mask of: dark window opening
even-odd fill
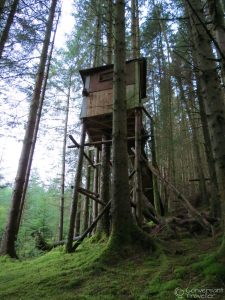
[[[100,72],[99,80],[100,82],[107,81],[112,81],[113,79],[113,71],[107,71],[109,72],[101,73]]]

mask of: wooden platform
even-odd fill
[[[112,137],[112,114],[104,114],[106,115],[102,115],[93,117],[83,118],[84,122],[86,123],[87,133],[89,137],[89,141],[92,142],[100,141],[102,140],[102,136],[103,134],[108,136],[110,140]],[[135,133],[135,113],[133,109],[127,111],[127,137],[134,137]]]

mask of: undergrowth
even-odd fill
[[[202,295],[204,289],[217,289],[212,299],[225,299],[225,274],[224,259],[219,260],[214,254],[218,245],[209,238],[200,237],[195,239],[173,240],[168,243],[166,252],[149,253],[145,252],[133,253],[131,257],[125,257],[112,264],[105,262],[100,258],[106,247],[106,241],[97,242],[92,239],[87,240],[78,248],[74,254],[65,254],[62,246],[37,258],[24,261],[13,260],[6,257],[0,258],[0,299],[19,299],[23,300],[48,299],[61,300],[78,299],[131,299],[135,300],[186,299],[191,296]]]

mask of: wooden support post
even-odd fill
[[[140,108],[135,109],[135,160],[134,158],[135,179],[134,194],[133,192],[134,198],[134,202],[136,205],[136,216],[138,224],[141,226],[143,222],[142,205],[142,189],[141,160],[141,136],[142,116],[142,112]]]
[[[84,207],[83,222],[83,226],[82,230],[84,231],[88,228],[89,220],[89,196],[87,192],[84,201]],[[86,190],[90,190],[91,174],[91,170],[89,165],[87,162],[86,175],[86,186],[85,184]],[[91,160],[91,152],[92,151],[88,150],[88,156]]]
[[[100,146],[104,144],[110,144],[110,145],[112,144],[112,140],[106,140],[102,141],[90,142],[84,144],[84,146]],[[71,134],[69,137],[74,144],[75,145],[71,145],[67,147],[69,148],[79,148],[80,145],[78,144],[72,136]],[[127,137],[127,141],[131,141],[136,139],[135,138],[134,136],[132,137]],[[149,135],[144,135],[143,138],[149,138]]]
[[[77,209],[78,197],[79,192],[78,191],[81,182],[82,174],[82,170],[84,151],[84,147],[86,132],[86,125],[84,121],[83,122],[82,127],[80,144],[79,151],[78,163],[74,182],[74,186],[72,200],[70,215],[69,227],[67,240],[66,247],[66,252],[70,253],[72,251],[72,247],[74,231],[75,221]]]
[[[99,193],[99,164],[98,166],[99,162],[99,150],[97,147],[96,152],[96,156],[95,163],[96,167],[94,171],[94,184],[93,182],[94,188],[93,187],[94,191],[94,192],[97,196]],[[93,219],[96,219],[98,215],[98,202],[95,202],[93,208]]]
[[[84,232],[76,242],[73,247],[72,250],[73,251],[75,251],[77,247],[78,247],[87,235],[94,229],[98,222],[106,212],[108,210],[109,210],[111,203],[111,199],[105,206],[102,210],[98,216],[93,222],[89,228]]]
[[[80,198],[82,197],[79,197],[77,208],[77,210],[75,222],[75,226],[74,233],[75,231],[74,235],[75,237],[80,236],[81,230],[81,200]]]
[[[104,201],[96,197],[91,193],[88,193],[90,192],[82,188],[79,188],[78,191],[82,194],[86,196],[87,196],[92,199],[96,202],[104,206],[106,204],[103,202]]]
[[[110,158],[110,146],[109,144],[105,144],[103,143],[102,146],[102,152],[101,161],[102,165],[100,179],[100,197],[104,203],[105,206],[108,201],[109,201],[110,193],[110,163],[109,165]],[[109,218],[109,212],[106,212],[104,216],[99,223],[98,230],[100,234],[104,234],[109,235],[109,229],[110,225]],[[103,134],[102,141],[103,141],[107,140],[107,136]]]
[[[84,148],[84,144],[82,147],[83,155],[88,161],[93,168],[97,168],[96,167],[93,162],[91,158],[85,153]],[[74,144],[74,147],[69,146],[69,148],[75,148],[73,147],[78,148],[80,149],[81,147],[81,145],[79,145],[73,137],[72,135],[69,135],[69,137]]]

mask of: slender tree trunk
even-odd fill
[[[112,64],[113,44],[113,4],[112,0],[108,0],[107,20],[107,64]]]
[[[127,133],[127,116],[125,70],[125,0],[117,0],[115,6],[115,46],[114,65],[113,98],[113,130],[112,153],[113,168],[112,171],[112,203],[111,207],[112,219],[112,230],[108,250],[118,251],[120,254],[122,247],[135,243],[144,246],[149,247],[151,242],[149,238],[136,226],[131,212],[130,201],[130,197],[128,171]]]
[[[82,175],[82,170],[84,151],[84,147],[86,132],[86,125],[84,121],[83,120],[82,128],[80,144],[78,162],[76,173],[74,181],[74,186],[72,200],[70,215],[70,219],[66,247],[66,252],[70,253],[71,252],[73,251],[72,247],[74,231],[75,221],[76,216],[79,193],[78,191],[80,186]]]
[[[140,56],[140,43],[139,38],[140,40],[139,33],[139,17],[138,4],[138,0],[131,0],[131,27],[132,45],[132,58],[139,58]]]
[[[54,37],[53,35],[52,43],[48,58],[48,61],[46,69],[44,81],[41,95],[40,102],[37,115],[36,120],[33,138],[32,144],[29,156],[28,166],[27,167],[24,185],[23,190],[18,218],[17,228],[16,230],[16,234],[17,236],[20,228],[21,220],[23,212],[25,201],[26,194],[28,186],[30,175],[33,159],[34,152],[38,133],[40,121],[41,119],[42,109],[45,97],[45,93],[46,91],[49,73],[54,45],[55,38],[60,15],[59,13],[58,17],[54,32]]]
[[[156,212],[158,216],[162,216],[163,212],[162,210],[160,197],[158,183],[157,179],[154,175],[152,179],[153,181],[153,185],[154,201],[154,205]],[[153,121],[153,119],[151,119],[151,145],[152,163],[153,167],[157,169],[158,171],[158,167],[156,153],[155,132],[155,125]]]
[[[220,48],[225,57],[225,28],[224,9],[223,4],[221,0],[207,0],[209,8],[209,12],[211,19],[213,27],[212,29],[215,34],[215,38]],[[223,58],[221,58],[221,66],[223,83],[225,86],[225,62]]]
[[[59,241],[63,240],[63,236],[64,218],[64,212],[65,192],[65,176],[66,156],[67,138],[69,110],[70,98],[71,88],[71,84],[72,74],[70,70],[69,79],[69,84],[67,96],[66,106],[66,110],[64,124],[63,144],[62,153],[62,159],[61,188],[60,208],[60,215],[59,228],[58,237]]]
[[[221,212],[220,201],[218,191],[217,177],[216,176],[215,164],[212,151],[211,141],[209,131],[205,109],[204,100],[201,93],[200,81],[197,77],[197,93],[199,104],[200,110],[200,114],[203,131],[204,138],[205,144],[205,150],[207,161],[210,178],[211,189],[210,202],[211,211],[211,215],[216,218],[221,217]]]
[[[1,0],[0,3],[0,19],[1,21],[2,17],[5,5],[6,0]]]
[[[0,41],[0,59],[2,58],[2,54],[9,35],[9,32],[14,19],[19,2],[19,0],[14,0],[11,6],[11,8],[7,19],[6,24],[3,30]]]
[[[195,155],[195,158],[196,172],[198,176],[199,180],[199,190],[200,194],[204,201],[207,201],[207,195],[205,182],[205,178],[202,166],[203,166],[200,152],[198,139],[198,135],[196,131],[197,125],[194,120],[191,106],[192,107],[194,106],[193,95],[193,91],[191,86],[189,86],[193,83],[189,82],[188,85],[189,102],[187,98],[186,98],[181,77],[181,72],[178,77],[177,75],[177,80],[181,98],[185,106],[192,134],[192,142]]]
[[[22,150],[18,167],[17,175],[15,180],[14,189],[12,197],[12,205],[9,216],[8,223],[5,230],[4,236],[2,240],[1,249],[1,255],[5,255],[7,254],[12,257],[16,257],[15,244],[17,237],[17,229],[18,219],[22,197],[24,184],[28,165],[29,161],[29,157],[33,139],[38,109],[39,108],[41,91],[44,75],[45,65],[46,63],[51,34],[57,1],[58,0],[52,0],[49,16],[46,29],[45,37],[44,41],[38,70],[36,80],[35,86],[28,119],[27,126],[25,133]]]
[[[100,65],[101,63],[100,57],[101,43],[101,36],[102,28],[101,24],[102,20],[101,16],[101,12],[100,11],[96,17],[96,21],[95,36],[95,43],[94,56],[93,67],[96,67]],[[100,7],[100,5],[97,6]]]

